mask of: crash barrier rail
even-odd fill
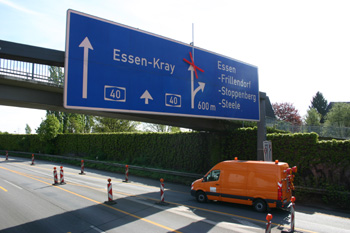
[[[128,171],[130,170],[129,169],[142,171],[151,172],[161,173],[163,174],[180,176],[183,177],[194,178],[198,179],[204,176],[201,174],[190,173],[174,171],[167,170],[161,169],[144,167],[133,165],[128,165]],[[114,163],[102,161],[85,159],[83,160],[85,163],[96,164],[101,164],[110,166],[117,167],[125,168],[125,164]],[[79,158],[67,156],[63,156],[44,154],[36,154],[36,157],[41,157],[39,156],[52,158],[69,160],[82,161],[82,158]],[[28,155],[33,154],[28,152],[8,151],[8,153],[17,154]],[[7,152],[4,150],[0,150],[0,152],[5,153]]]
[[[128,172],[129,174],[129,169],[149,172],[153,172],[165,174],[170,175],[174,175],[182,177],[198,179],[198,178],[202,178],[204,175],[202,174],[190,173],[174,171],[152,168],[138,166],[132,165],[128,165]],[[60,159],[71,160],[82,161],[92,164],[101,164],[116,167],[125,168],[125,164],[114,163],[102,161],[94,160],[90,160],[68,156],[63,156],[44,154],[36,154],[37,158],[39,156]],[[300,186],[296,186],[294,187],[298,190],[303,191],[314,194],[325,194],[328,190]],[[1,153],[5,155],[6,152],[9,153],[28,155],[32,154],[33,153],[26,152],[10,151],[0,150]],[[344,191],[338,191],[338,193],[348,195],[350,199],[350,192]]]

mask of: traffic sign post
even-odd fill
[[[113,22],[68,9],[67,16],[67,25],[65,77],[64,104],[65,108],[149,114],[239,120],[259,121],[259,96],[258,73],[257,67],[183,43],[146,32]],[[192,56],[193,51],[196,55],[194,60]]]

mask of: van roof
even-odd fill
[[[246,160],[228,160],[220,162],[223,163],[240,163],[257,164],[264,164],[277,165],[282,166],[287,164],[288,165],[286,162],[278,162],[278,164],[274,163],[276,162],[266,161],[262,161]]]

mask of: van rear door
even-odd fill
[[[292,183],[290,171],[291,169],[287,167],[283,168],[282,166],[280,170],[282,180],[278,182],[278,200],[281,201],[282,206],[280,207],[286,207],[290,202],[292,194]]]

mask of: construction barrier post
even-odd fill
[[[81,172],[78,174],[82,175],[85,175],[84,170],[84,160],[81,160]]]
[[[109,177],[107,187],[108,201],[105,202],[105,204],[107,204],[112,205],[117,203],[117,202],[113,200],[113,196],[112,187],[111,180]]]
[[[285,233],[289,232],[287,233],[294,232],[295,230],[295,201],[296,199],[293,195],[291,198],[291,202],[289,206],[287,207],[290,207],[290,211],[291,217],[290,216],[291,222],[290,220],[291,227],[290,225],[290,230],[281,231],[283,232],[281,233]]]
[[[156,204],[162,205],[165,206],[163,205],[167,205],[169,204],[165,202],[164,199],[164,180],[162,177],[160,180],[161,184],[160,182],[160,202],[156,202]]]
[[[271,228],[272,222],[271,221],[273,216],[271,214],[267,214],[266,219],[267,221],[265,233],[271,233]]]
[[[8,160],[8,151],[6,151],[6,160]]]
[[[56,167],[54,167],[53,175],[54,177],[54,181],[53,185],[58,185],[58,180]]]
[[[160,185],[160,198],[162,203],[164,203],[164,180],[162,177],[160,180],[161,184]]]
[[[295,224],[295,200],[296,200],[294,196],[292,196],[291,199],[292,204],[291,205],[291,232],[294,232]]]
[[[32,154],[32,161],[31,165],[35,165],[34,160],[34,154]]]
[[[64,180],[64,173],[62,165],[60,168],[60,184],[62,185],[66,184]]]
[[[162,177],[160,180],[160,201],[163,202],[164,202],[164,182],[163,184],[164,180]]]
[[[127,164],[125,167],[125,180],[122,182],[128,182],[129,168],[129,167]]]

